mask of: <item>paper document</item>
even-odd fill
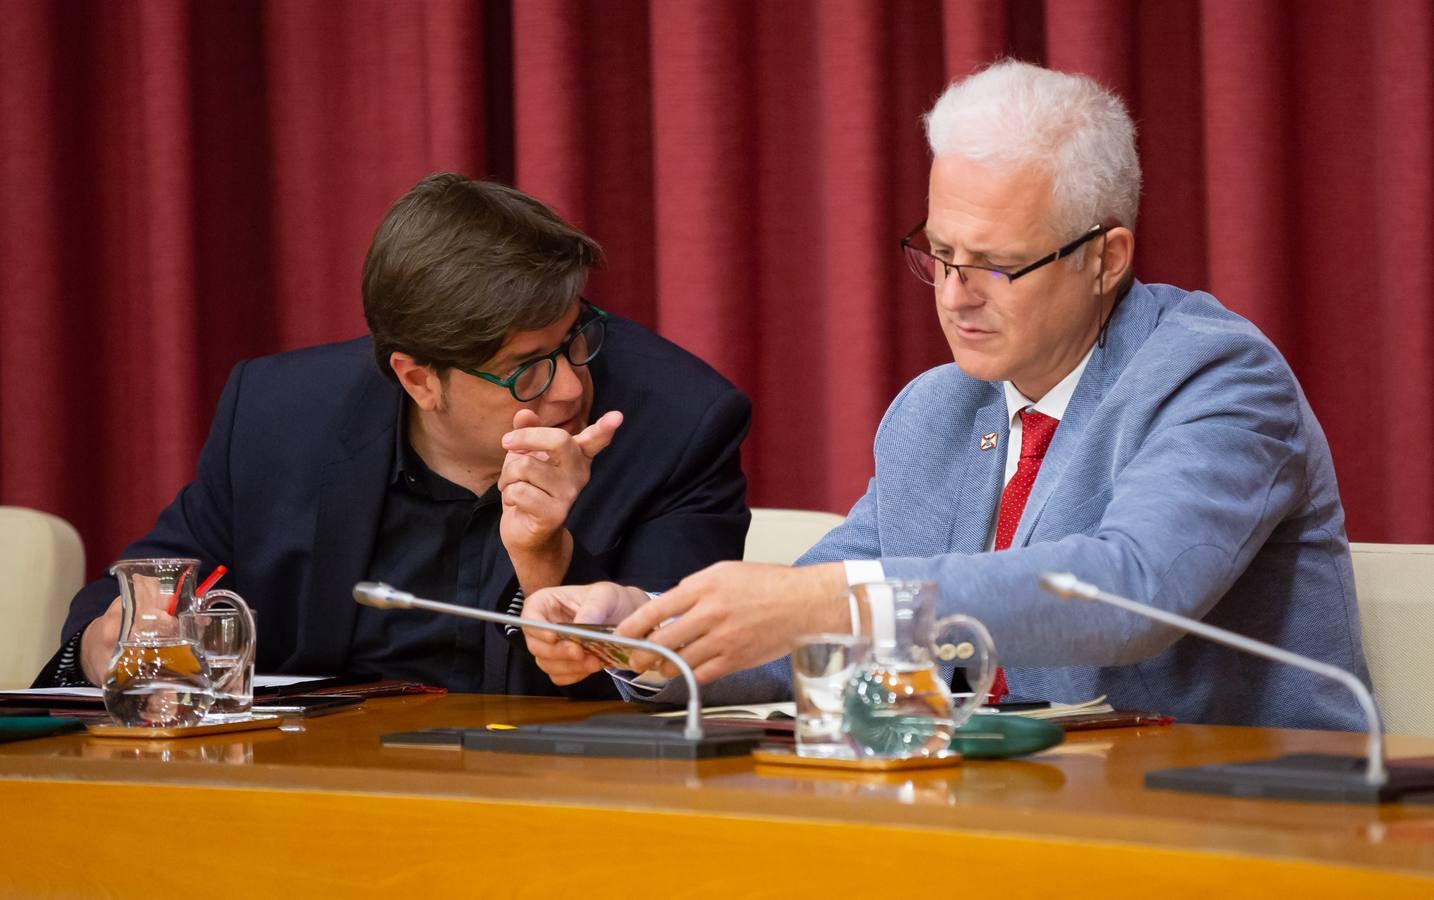
[[[103,698],[102,688],[91,686],[75,687],[26,688],[0,691],[5,695],[22,695],[40,698]],[[319,680],[325,676],[279,675],[255,675],[254,688],[271,687],[280,687],[310,681]]]
[[[272,675],[256,674],[253,683],[255,688],[272,687],[281,687],[304,682],[320,680],[329,676],[278,675]]]
[[[1041,708],[1003,712],[987,707],[978,708],[978,713],[986,715],[1020,716],[1026,718],[1055,720],[1073,716],[1113,712],[1112,707],[1106,703],[1106,696],[1101,696],[1081,703],[1065,704],[1052,702],[1048,708]],[[704,718],[746,718],[762,720],[792,718],[796,717],[795,702],[787,702],[705,707],[701,711]],[[677,717],[687,715],[683,709],[652,714],[661,717]]]
[[[795,703],[790,701],[770,703],[706,707],[702,708],[702,717],[707,718],[746,718],[759,720],[778,719],[794,719],[796,714]],[[679,717],[687,715],[685,710],[653,713],[658,717]]]
[[[1057,720],[1068,717],[1113,712],[1113,708],[1105,702],[1107,698],[1103,695],[1088,701],[1072,704],[1052,702],[1049,707],[1005,712],[983,707],[977,711],[982,714],[1016,716],[1027,718],[1047,720]]]

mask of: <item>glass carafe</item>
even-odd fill
[[[119,581],[122,610],[119,640],[102,687],[106,708],[116,723],[129,726],[170,727],[198,725],[214,702],[215,688],[209,663],[199,643],[197,618],[219,602],[238,608],[246,636],[246,657],[252,661],[254,641],[253,618],[242,598],[226,590],[210,590],[201,598],[194,594],[199,561],[193,558],[121,560],[110,569]]]
[[[892,579],[853,586],[863,631],[871,640],[869,655],[850,682],[845,695],[843,729],[857,753],[866,757],[897,758],[929,756],[947,750],[955,728],[965,721],[985,699],[996,672],[995,650],[988,632],[978,620],[962,614],[936,619],[938,587],[934,582]],[[963,667],[974,692],[956,703],[941,670],[942,665]]]

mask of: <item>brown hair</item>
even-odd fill
[[[558,320],[572,307],[589,269],[601,262],[601,248],[590,238],[563,222],[549,207],[517,190],[492,182],[471,180],[455,173],[437,173],[424,178],[392,206],[377,229],[363,268],[362,291],[365,316],[381,371],[395,378],[388,360],[392,352],[405,352],[421,365],[433,365],[441,374],[454,365],[478,366],[496,354],[511,331],[539,330]]]

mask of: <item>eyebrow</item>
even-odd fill
[[[971,258],[984,261],[989,263],[993,259],[1005,260],[1007,265],[1017,265],[1030,258],[1028,254],[1013,253],[1003,249],[976,249],[966,248]],[[935,251],[953,251],[953,256],[956,248],[944,241],[934,239],[929,231],[924,231],[929,246]]]
[[[542,346],[522,351],[508,350],[501,354],[492,362],[488,364],[489,368],[499,372],[509,369],[515,369],[525,363],[552,353],[557,347],[544,349]],[[566,332],[558,345],[569,339],[583,323],[580,316]]]
[[[486,366],[501,375],[515,369],[524,363],[543,355],[542,350],[536,350],[520,353],[506,352],[495,360]]]

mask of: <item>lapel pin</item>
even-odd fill
[[[993,449],[997,446],[998,440],[998,433],[992,432],[981,436],[980,447],[981,451],[988,451]]]

